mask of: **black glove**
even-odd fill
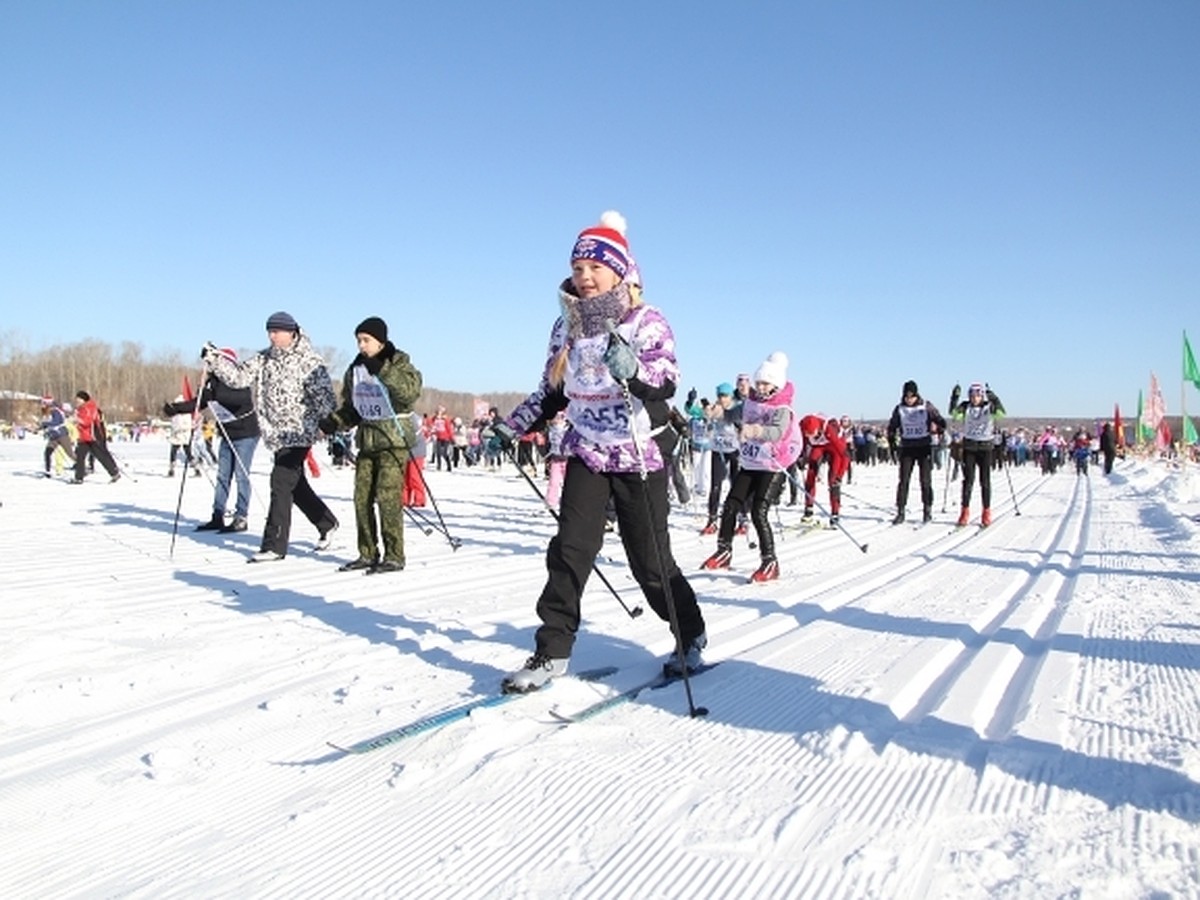
[[[951,396],[950,405],[952,410],[958,406],[961,395],[961,388],[960,384],[956,383],[953,388]]]
[[[691,408],[696,402],[698,394],[697,390],[693,387],[687,395],[685,408]]]
[[[494,447],[506,452],[512,449],[516,440],[517,436],[514,430],[505,423],[501,421],[495,423],[492,427],[493,434],[489,442]]]
[[[989,387],[985,386],[985,395],[989,402],[996,406],[1000,405],[997,395]]]
[[[205,343],[200,352],[201,359],[206,362],[207,362],[219,354],[219,349],[210,341]]]
[[[318,427],[323,434],[332,435],[338,431],[338,422],[331,416],[324,416],[318,423]]]

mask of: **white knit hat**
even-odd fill
[[[788,357],[781,351],[775,351],[769,355],[765,361],[757,369],[754,376],[754,381],[768,383],[777,388],[783,388],[787,382],[787,375]]]

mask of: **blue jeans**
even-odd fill
[[[232,477],[236,474],[237,484],[237,500],[234,516],[247,519],[251,492],[249,474],[251,461],[259,440],[258,435],[229,441],[221,440],[218,455],[218,468],[213,505],[214,515],[221,516],[225,513]]]

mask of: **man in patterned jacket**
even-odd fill
[[[339,522],[329,508],[316,494],[306,478],[304,467],[307,455],[320,434],[319,423],[337,406],[332,381],[324,361],[290,314],[277,311],[265,322],[270,346],[240,363],[232,361],[210,342],[201,352],[214,375],[231,387],[251,387],[264,443],[275,457],[270,482],[270,504],[260,550],[249,558],[249,563],[282,560],[287,552],[291,522],[291,509],[293,502],[319,531],[316,549],[325,549]]]

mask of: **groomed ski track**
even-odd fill
[[[697,537],[699,514],[674,514],[672,545],[703,603],[715,668],[691,683],[708,716],[690,719],[680,683],[564,729],[547,711],[571,710],[646,677],[672,646],[653,612],[631,620],[593,577],[573,669],[619,665],[606,685],[572,681],[359,757],[337,754],[324,741],[353,742],[488,692],[529,652],[549,521],[520,480],[467,473],[431,481],[449,528],[464,546],[408,530],[409,571],[371,578],[333,571],[353,551],[353,514],[346,501],[334,506],[343,521],[334,550],[316,554],[300,517],[287,562],[246,566],[254,532],[207,544],[181,531],[172,560],[166,557],[176,495],[164,478],[159,498],[143,476],[134,499],[98,485],[39,487],[90,492],[81,509],[18,526],[4,520],[8,577],[41,602],[7,603],[3,631],[26,638],[6,648],[0,882],[5,896],[788,897],[919,897],[1198,894],[1200,729],[1196,530],[1124,477],[1042,476],[1030,467],[994,477],[993,527],[952,530],[952,512],[923,527],[890,526],[880,509],[848,502],[842,521],[866,554],[839,531],[779,535],[780,581],[762,586],[746,583],[759,558],[738,539],[732,572],[699,572],[714,539]],[[105,572],[91,589],[57,593],[63,570],[46,565],[41,546],[62,528],[86,528],[87,541],[72,537],[71,569]],[[854,495],[888,508],[895,468],[855,469]],[[611,537],[600,565],[630,606],[644,604]],[[331,472],[322,496],[348,501],[352,482]],[[1128,528],[1128,505],[1138,505],[1139,529]],[[103,667],[80,664],[103,646]]]

